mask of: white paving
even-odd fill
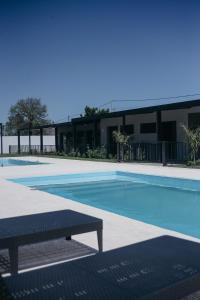
[[[6,179],[13,178],[63,174],[87,172],[106,171],[124,171],[165,176],[193,179],[200,180],[200,170],[174,167],[163,167],[158,165],[129,163],[110,163],[96,162],[72,160],[30,157],[23,159],[49,163],[43,165],[21,166],[0,167],[0,218],[30,214],[65,209],[71,209],[98,217],[103,219],[104,225],[104,251],[131,244],[166,234],[193,240],[200,242],[200,240],[158,227],[124,217],[99,209],[89,206],[67,199],[40,191],[34,190],[18,184],[7,181]],[[97,248],[96,233],[90,233],[76,236],[76,239],[92,247]]]

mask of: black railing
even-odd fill
[[[162,158],[162,143],[133,143],[133,144],[125,146],[124,151],[124,159],[130,161],[144,161],[161,162]]]
[[[190,150],[187,143],[177,142],[158,142],[156,143],[132,143],[131,145],[127,145],[121,148],[121,158],[124,158],[125,161],[140,161],[159,162],[164,164],[167,163],[180,163],[184,162],[188,160],[190,156]],[[200,150],[199,152],[199,159],[200,157]]]
[[[187,143],[179,142],[171,142],[163,141],[165,142],[149,143],[133,143],[130,145],[120,146],[120,160],[128,161],[153,162],[157,162],[165,164],[170,163],[183,163],[191,159],[191,150]],[[21,154],[25,153],[38,154],[42,152],[40,146],[41,145],[32,145],[29,149],[29,145],[20,145],[20,152]],[[53,153],[57,151],[55,145],[43,145],[43,153]],[[14,154],[18,153],[18,145],[9,145],[9,153]],[[200,159],[200,147],[196,157],[196,159]],[[102,156],[99,154],[98,152],[98,156]],[[106,151],[104,148],[104,152]]]
[[[21,145],[20,148],[20,153],[27,153],[36,154],[41,153],[41,150],[40,145],[31,145],[31,147],[28,146],[30,145]],[[56,152],[56,148],[55,145],[43,145],[43,153],[51,153]],[[9,152],[10,154],[14,154],[18,153],[18,149],[19,150],[17,145],[9,145]]]
[[[165,149],[165,156],[166,162],[176,163],[188,161],[190,154],[189,148],[187,143],[177,142],[165,142],[164,141],[163,146]]]

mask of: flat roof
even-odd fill
[[[53,123],[44,125],[40,125],[32,127],[31,130],[43,129],[50,128],[54,128],[67,126],[71,126],[73,124],[70,122],[63,122],[61,123]],[[28,127],[23,127],[25,128],[20,128],[21,131],[26,130],[28,130]]]
[[[118,117],[126,115],[140,114],[151,113],[157,111],[170,110],[181,109],[190,108],[196,106],[200,106],[200,99],[195,99],[197,100],[191,100],[187,101],[164,104],[163,104],[152,106],[147,106],[133,109],[118,111],[114,112],[110,112],[103,115],[98,115],[90,117],[81,117],[72,119],[72,123],[82,122],[87,121],[97,120],[101,119],[106,118]]]
[[[197,106],[200,106],[200,99],[195,99],[197,100],[191,100],[179,102],[163,104],[151,106],[148,106],[137,108],[132,109],[113,112],[106,113],[101,115],[97,115],[89,117],[84,117],[74,118],[69,122],[55,123],[44,125],[33,127],[32,129],[53,128],[61,127],[66,126],[70,126],[73,124],[79,123],[80,124],[84,123],[88,123],[102,119],[109,118],[119,117],[127,115],[141,114],[152,113],[158,111],[170,110],[183,109],[189,108]],[[19,130],[27,130],[27,128],[23,128]]]

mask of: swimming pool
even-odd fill
[[[1,158],[0,161],[0,165],[1,167],[14,166],[19,166],[34,165],[42,164],[41,162],[35,161],[22,160],[14,159]]]
[[[196,180],[190,180],[139,174],[120,172],[106,172],[104,173],[70,174],[66,175],[39,177],[29,178],[13,179],[12,181],[46,192],[109,211],[134,219],[168,229],[180,232],[189,235],[200,238],[200,181]]]

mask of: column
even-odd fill
[[[126,117],[124,114],[122,117],[122,127],[121,131],[124,135],[125,131],[126,121]]]
[[[1,140],[1,156],[3,153],[3,125],[4,124],[0,123],[1,133],[0,132]]]
[[[40,152],[43,153],[43,128],[40,128]]]
[[[28,132],[29,140],[29,152],[31,155],[32,150],[31,152],[31,136],[32,132],[30,128]]]
[[[94,132],[93,130],[94,138],[94,147],[96,148],[98,145],[98,122],[96,119],[94,122]]]
[[[76,142],[76,126],[74,123],[72,126],[73,141],[73,148],[75,152],[76,150],[76,145],[77,147]]]
[[[56,152],[60,151],[59,150],[58,139],[58,129],[59,128],[55,127],[55,144]]]
[[[18,153],[19,155],[21,151],[20,138],[20,130],[17,131],[18,137]]]
[[[156,118],[157,132],[157,141],[161,141],[162,139],[162,124],[161,115],[161,111],[157,111],[156,114]]]

